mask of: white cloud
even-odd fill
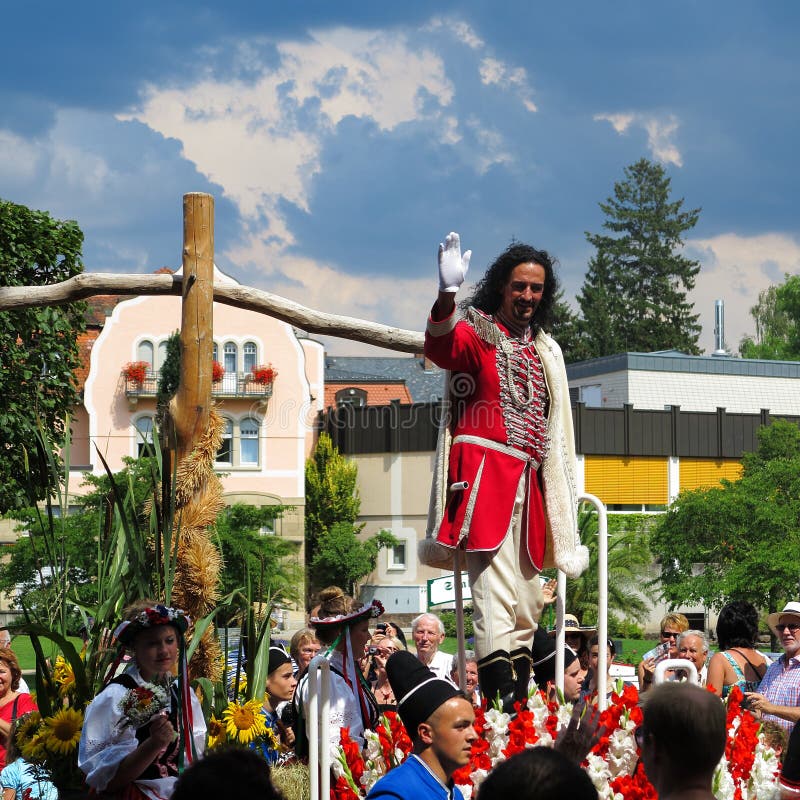
[[[679,167],[683,165],[682,155],[672,139],[681,124],[676,116],[671,114],[659,115],[642,112],[619,112],[617,113],[603,113],[594,115],[593,120],[609,122],[617,133],[621,135],[626,135],[633,125],[644,129],[648,137],[648,146],[653,158],[665,164],[673,164]]]
[[[25,140],[8,130],[0,130],[0,179],[6,187],[11,182],[32,180],[35,175],[41,154],[40,148],[34,143]]]
[[[218,184],[247,218],[267,217],[270,234],[291,245],[292,239],[278,206],[284,199],[308,211],[311,179],[320,169],[319,159],[323,141],[347,115],[371,120],[382,130],[391,130],[403,123],[424,119],[434,119],[452,102],[453,90],[440,57],[426,49],[413,49],[401,34],[339,28],[311,33],[308,40],[278,44],[278,67],[261,66],[260,75],[252,82],[205,79],[187,88],[165,88],[152,85],[144,90],[140,107],[119,118],[138,120],[166,137],[178,139],[185,157],[212,181]],[[450,144],[458,138],[452,121],[445,126],[441,138]],[[252,42],[243,45],[251,69],[255,61]]]
[[[476,168],[480,174],[485,174],[492,165],[499,164],[508,164],[514,160],[512,155],[507,148],[505,141],[501,133],[494,129],[484,128],[478,118],[472,117],[467,120],[467,126],[474,131],[475,138],[480,146],[475,158]]]
[[[497,85],[502,88],[514,90],[528,111],[534,112],[538,109],[532,99],[532,91],[529,85],[527,73],[523,67],[512,67],[493,57],[484,57],[480,63],[479,68],[479,74],[482,83],[487,86]]]
[[[476,50],[482,49],[485,45],[484,41],[480,38],[469,24],[461,20],[453,19],[442,17],[436,17],[429,22],[422,30],[429,32],[444,30],[452,34],[452,38],[466,45],[471,49]]]
[[[743,336],[755,334],[755,326],[748,310],[757,303],[759,291],[783,281],[785,274],[800,273],[800,240],[782,233],[768,233],[752,236],[744,236],[729,232],[711,238],[686,240],[686,254],[702,263],[692,295],[696,313],[700,313],[703,332],[700,347],[708,352],[713,351],[714,301],[721,298],[725,304],[725,338],[728,349],[735,353]]]

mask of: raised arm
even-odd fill
[[[465,279],[471,256],[471,249],[461,254],[460,239],[459,233],[450,232],[445,239],[444,243],[439,243],[438,254],[439,290],[437,300],[431,312],[431,316],[434,321],[440,321],[447,318],[453,311],[455,307],[455,295]]]

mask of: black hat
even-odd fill
[[[532,650],[533,661],[532,666],[535,680],[538,688],[544,688],[547,683],[555,680],[555,642],[539,627],[534,635]],[[568,668],[578,657],[576,652],[570,647],[565,644],[564,653],[564,669]]]
[[[269,649],[268,667],[267,674],[270,674],[283,665],[291,662],[291,657],[282,647],[275,645],[271,645]]]
[[[462,695],[460,690],[447,680],[439,678],[415,656],[407,651],[398,651],[388,658],[386,664],[387,676],[395,696],[398,700],[398,713],[412,739],[416,736],[419,724],[426,721],[442,704],[453,697]]]

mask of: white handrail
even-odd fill
[[[330,748],[329,739],[330,717],[330,662],[322,655],[317,655],[311,661],[308,668],[308,707],[307,732],[309,747],[310,791],[311,800],[327,800],[330,796]],[[319,671],[323,673],[320,681]]]
[[[608,640],[608,536],[607,513],[605,506],[595,495],[584,493],[579,496],[578,501],[587,502],[595,506],[598,514],[598,604],[597,621],[598,651],[597,686],[598,706],[601,711],[607,707],[607,675],[608,667],[607,648],[605,644]],[[564,686],[564,655],[565,633],[563,625],[566,588],[566,575],[559,570],[557,580],[556,635],[556,684],[563,693]]]

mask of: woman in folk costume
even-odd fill
[[[366,645],[370,638],[370,620],[381,615],[384,610],[379,601],[363,605],[349,597],[338,587],[328,587],[319,594],[320,605],[316,616],[311,616],[310,623],[330,663],[331,671],[329,742],[333,748],[339,744],[341,727],[349,728],[351,738],[363,746],[365,730],[374,726],[378,719],[378,706],[363,675],[359,662],[364,657]],[[307,673],[300,682],[296,695],[299,701],[296,706],[307,722],[309,718],[309,677]]]
[[[120,656],[109,672],[113,675],[126,648],[133,656],[124,672],[110,680],[87,708],[79,748],[78,765],[86,775],[86,783],[98,794],[115,794],[130,800],[145,797],[155,800],[166,800],[171,797],[178,774],[204,751],[206,736],[206,728],[201,707],[188,682],[184,636],[190,620],[183,611],[143,600],[126,609],[124,621],[116,628],[115,636],[121,647]]]
[[[560,347],[545,331],[551,324],[558,285],[550,255],[521,243],[513,243],[490,266],[466,305],[466,318],[458,321],[454,297],[466,276],[471,251],[461,254],[459,234],[450,233],[439,249],[439,293],[427,323],[424,355],[452,374],[449,388],[451,449],[447,455],[446,435],[440,436],[432,501],[436,522],[429,525],[428,537],[418,550],[421,562],[433,566],[452,566],[455,550],[464,549],[473,603],[473,623],[481,689],[490,702],[499,694],[507,711],[526,696],[531,669],[531,645],[544,602],[538,573],[545,567],[555,565],[570,577],[578,577],[588,566],[588,551],[578,541],[574,441],[567,377]]]

